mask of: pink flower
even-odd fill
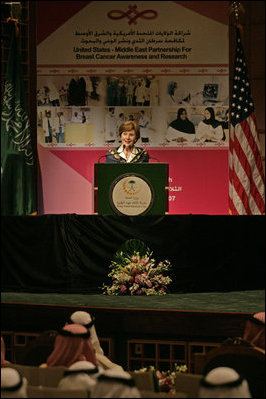
[[[146,280],[146,284],[148,287],[152,287],[152,284],[150,280],[148,280],[147,282]]]
[[[140,271],[136,269],[133,269],[132,271],[133,275],[141,274],[140,273]]]
[[[145,259],[142,259],[141,262],[141,264],[145,265],[147,262]]]
[[[133,283],[134,279],[134,277],[132,275],[129,280],[129,283]]]
[[[138,295],[142,295],[142,290],[137,290],[136,293]]]
[[[122,285],[121,288],[121,292],[124,293],[125,293],[127,289],[125,285]]]
[[[141,281],[141,279],[139,275],[138,275],[135,277],[135,281],[138,285]]]

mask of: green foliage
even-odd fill
[[[114,263],[125,265],[127,263],[125,259],[130,259],[137,253],[141,256],[148,255],[149,257],[152,253],[150,249],[148,247],[143,241],[136,239],[129,239],[123,244],[115,254],[113,260]]]

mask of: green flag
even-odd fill
[[[26,96],[24,86],[18,41],[16,34],[16,25],[12,20],[10,23],[12,29],[11,38],[11,42],[7,66],[7,71],[4,89],[1,119],[1,215],[24,215],[31,214],[37,211],[36,200],[36,190],[34,164],[31,142],[29,121]]]

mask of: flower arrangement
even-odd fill
[[[146,247],[144,243],[138,240],[128,240],[125,244],[122,250],[117,252],[115,258],[111,263],[110,268],[112,269],[108,276],[112,278],[112,283],[110,286],[104,285],[102,288],[104,294],[111,295],[165,295],[167,285],[173,280],[168,276],[164,276],[163,273],[168,271],[171,266],[169,261],[167,260],[160,262],[156,265],[155,261],[152,257],[152,252]]]
[[[174,393],[177,391],[175,390],[176,384],[176,375],[179,373],[186,373],[187,371],[187,367],[186,365],[182,365],[178,366],[179,365],[175,364],[174,371],[164,371],[160,372],[159,370],[156,371],[156,375],[158,379],[159,383],[159,389],[161,392],[165,392]]]
[[[163,371],[155,370],[154,366],[149,366],[146,368],[138,369],[140,370],[135,370],[135,372],[145,372],[150,371],[152,372],[154,376],[156,376],[158,384],[157,389],[160,392],[170,393],[172,394],[176,393],[176,375],[180,373],[186,373],[187,371],[187,366],[185,365],[177,365],[175,362],[174,366],[174,370],[173,371],[167,370],[169,371]]]

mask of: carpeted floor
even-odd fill
[[[126,296],[90,295],[78,294],[63,294],[45,293],[47,294],[28,293],[2,292],[1,297],[2,303],[19,303],[45,305],[102,307],[107,308],[126,308],[149,309],[160,309],[158,310],[168,309],[190,311],[239,312],[248,312],[252,313],[265,311],[265,290],[257,290],[255,291],[212,292],[204,293],[170,294],[163,296],[150,296],[146,297]]]

